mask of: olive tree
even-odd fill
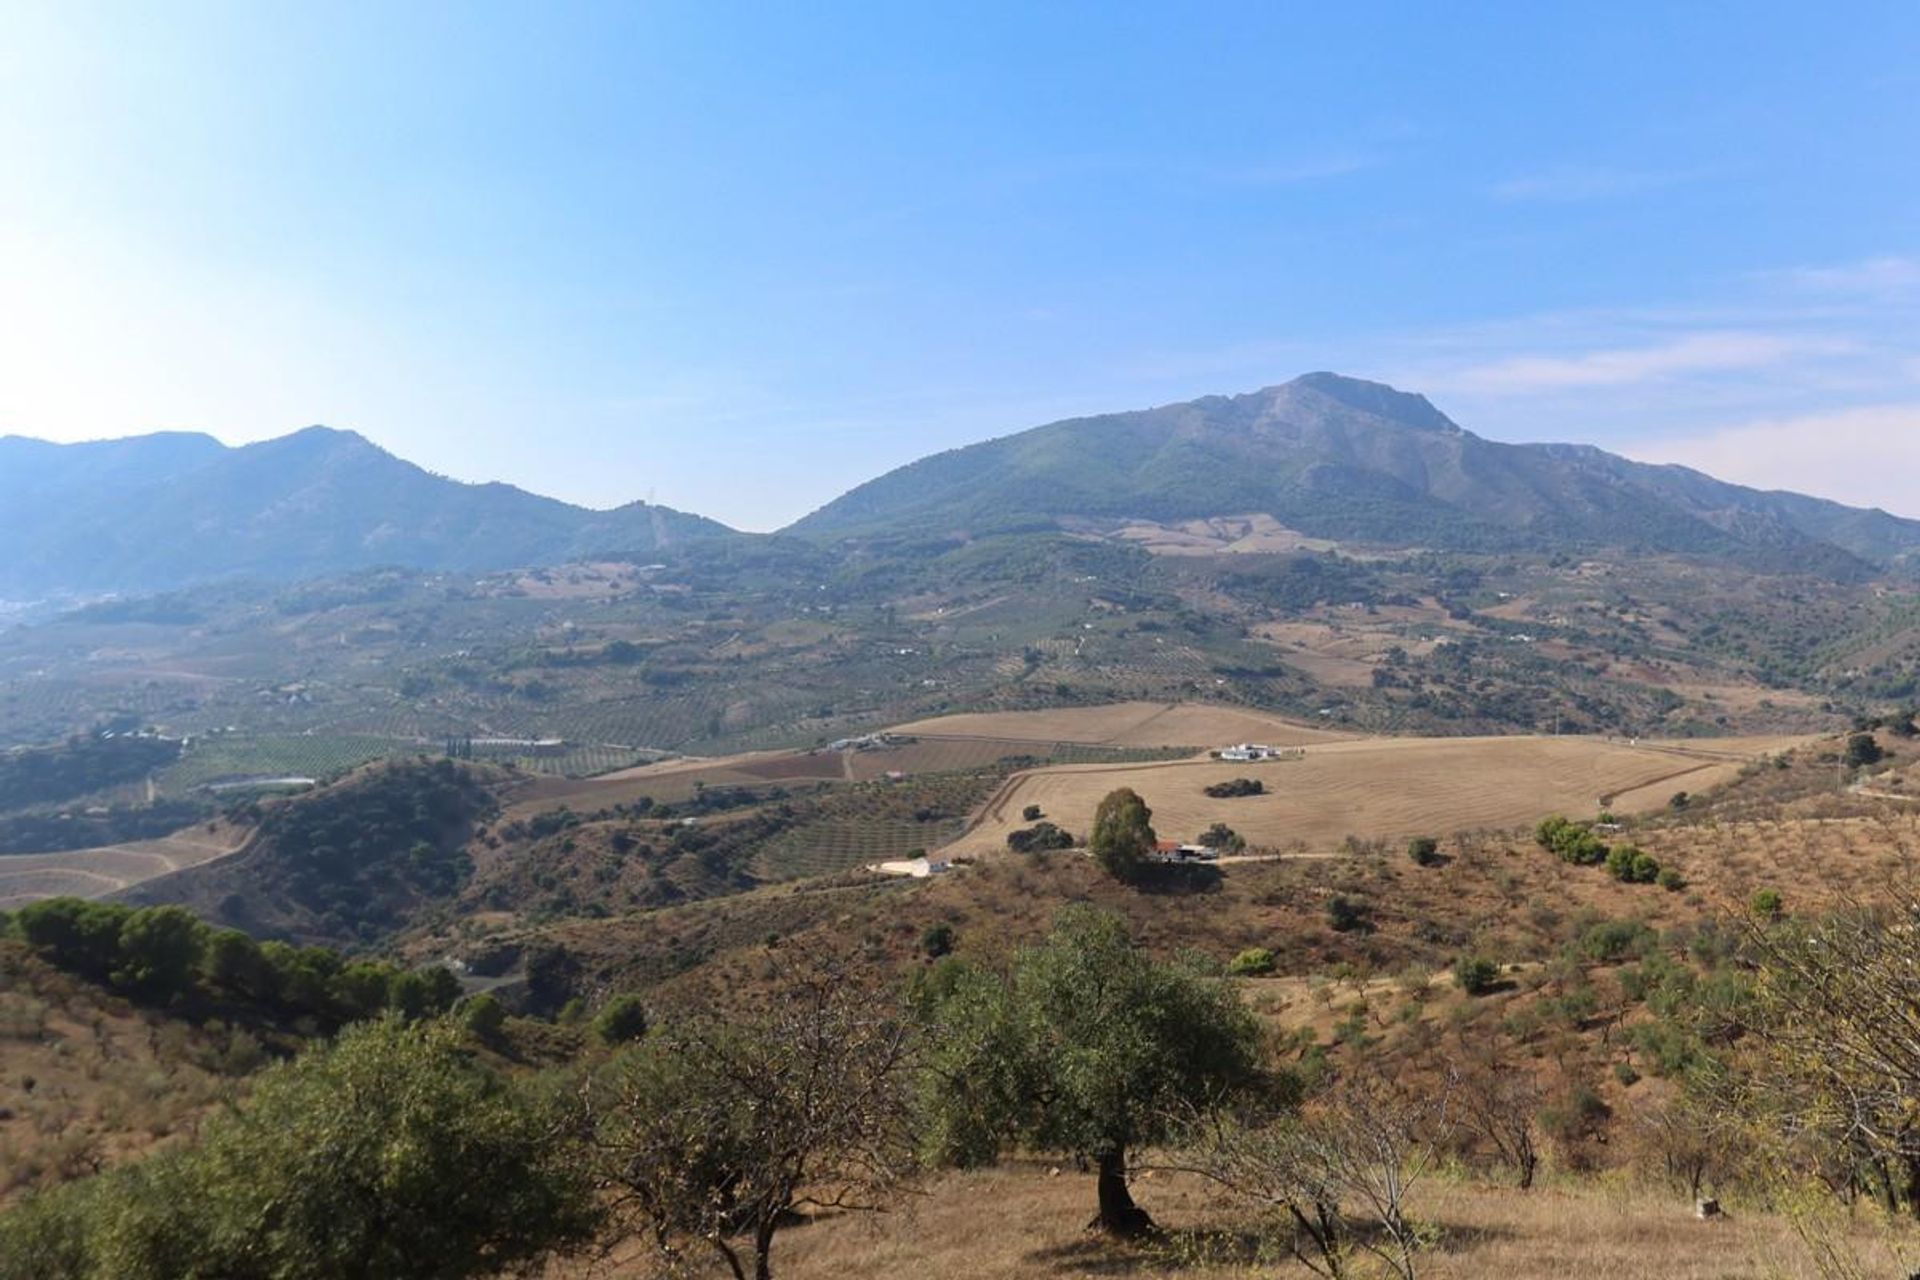
[[[1097,1168],[1098,1226],[1116,1234],[1137,1235],[1153,1230],[1152,1218],[1132,1200],[1128,1184],[1130,1154],[1178,1138],[1191,1118],[1260,1085],[1258,1026],[1229,983],[1186,963],[1159,963],[1135,947],[1119,917],[1076,905],[1063,911],[1045,940],[1019,953],[1006,974],[948,964],[928,978],[920,995],[928,1029],[926,1092],[932,1154],[960,1164],[986,1163],[1014,1140],[1087,1159]]]
[[[449,1280],[532,1270],[553,1251],[586,1241],[600,1222],[590,1184],[573,1155],[562,1110],[508,1084],[472,1062],[459,1027],[442,1022],[408,1024],[392,1017],[351,1027],[334,1043],[263,1071],[244,1107],[209,1119],[198,1142],[51,1192],[0,1219],[0,1278],[155,1280],[178,1276],[217,1276],[233,1280],[315,1280],[350,1275],[379,1280]]]
[[[712,1249],[738,1280],[768,1280],[775,1233],[801,1209],[876,1210],[912,1175],[915,1151],[911,1087],[907,1070],[911,1028],[896,996],[877,980],[832,956],[810,953],[789,964],[759,1005],[731,1017],[714,1011],[665,1022],[595,1075],[585,1092],[598,1177],[623,1223],[651,1242],[661,1271],[681,1275],[698,1270],[688,1249]]]

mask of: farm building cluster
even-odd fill
[[[1259,743],[1240,743],[1219,750],[1213,753],[1216,758],[1225,761],[1245,762],[1299,758],[1305,751],[1300,748],[1281,748]]]

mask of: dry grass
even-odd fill
[[[1249,740],[1285,745],[1333,741],[1345,736],[1266,714],[1237,708],[1188,703],[1128,702],[1098,706],[1027,711],[970,713],[939,717],[898,726],[897,732],[923,737],[989,738],[1034,743],[1075,743],[1123,747],[1221,746]]]
[[[873,1216],[824,1218],[783,1231],[774,1245],[774,1273],[789,1280],[890,1280],[902,1276],[930,1276],[950,1280],[1050,1280],[1096,1276],[1172,1276],[1203,1280],[1311,1274],[1295,1262],[1269,1257],[1277,1245],[1255,1243],[1259,1224],[1243,1209],[1222,1203],[1206,1183],[1181,1175],[1136,1179],[1135,1194],[1170,1233],[1166,1245],[1127,1246],[1082,1231],[1094,1208],[1092,1180],[1067,1165],[1056,1174],[1047,1165],[1023,1163],[986,1171],[942,1176],[893,1212]],[[1440,1245],[1423,1259],[1421,1274],[1436,1280],[1648,1280],[1819,1280],[1807,1248],[1784,1218],[1735,1209],[1720,1221],[1699,1222],[1681,1199],[1655,1191],[1616,1185],[1548,1185],[1529,1192],[1435,1180],[1418,1187],[1412,1205],[1415,1216],[1440,1228]],[[1863,1217],[1847,1234],[1871,1275],[1905,1275],[1911,1270],[1913,1233]],[[635,1249],[599,1265],[556,1268],[556,1276],[632,1277],[647,1274]]]
[[[1621,814],[1647,811],[1662,805],[1677,789],[1704,790],[1730,778],[1741,766],[1722,757],[1578,737],[1501,737],[1442,739],[1379,739],[1311,745],[1302,760],[1250,763],[1200,761],[1126,766],[1066,766],[1023,774],[991,802],[979,826],[954,846],[956,851],[983,853],[1004,848],[1006,834],[1019,825],[1021,809],[1035,803],[1054,821],[1083,833],[1100,798],[1115,787],[1131,786],[1147,800],[1162,836],[1188,840],[1216,821],[1226,822],[1253,844],[1277,849],[1330,850],[1350,836],[1370,839],[1525,826],[1550,813],[1591,814],[1609,800]],[[1241,776],[1260,778],[1268,788],[1266,795],[1219,800],[1205,796],[1205,786]],[[1763,740],[1769,748],[1786,740]]]
[[[55,1184],[140,1155],[192,1127],[199,1116],[238,1087],[227,1072],[246,1072],[266,1059],[263,1047],[244,1032],[207,1031],[142,1010],[30,958],[18,944],[0,944],[0,1206],[33,1187]]]

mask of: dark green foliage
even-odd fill
[[[1043,815],[1042,807],[1036,804],[1024,806],[1022,813],[1023,820],[1032,823],[1038,821]]]
[[[1656,878],[1656,883],[1662,888],[1672,892],[1678,892],[1684,890],[1687,886],[1686,877],[1676,868],[1670,865],[1659,868]]]
[[[645,1004],[639,996],[631,994],[620,994],[608,1001],[594,1020],[593,1027],[595,1033],[602,1042],[611,1045],[624,1044],[638,1039],[646,1034],[649,1023]]]
[[[1755,892],[1750,899],[1750,909],[1755,916],[1767,921],[1779,920],[1785,913],[1784,899],[1779,891],[1771,888],[1763,888]]]
[[[167,799],[144,805],[111,805],[98,812],[90,805],[85,811],[40,811],[8,814],[0,819],[0,855],[25,853],[65,851],[167,836],[208,817],[214,812],[212,805],[196,799]]]
[[[1649,953],[1657,944],[1658,938],[1652,929],[1640,921],[1622,920],[1602,920],[1590,925],[1576,941],[1576,951],[1589,960],[1605,963],[1616,963]]]
[[[194,991],[209,930],[183,908],[171,905],[134,910],[122,924],[119,933],[119,960],[110,977],[114,984],[150,1004],[165,1005]]]
[[[482,992],[460,1001],[455,1011],[460,1021],[472,1035],[484,1042],[492,1042],[498,1039],[505,1027],[506,1009],[492,993]]]
[[[133,910],[125,906],[72,898],[53,898],[22,906],[13,919],[19,936],[46,960],[58,967],[98,982],[106,981],[119,963],[119,932]]]
[[[1499,983],[1501,970],[1499,964],[1487,958],[1476,956],[1464,956],[1455,962],[1452,970],[1456,985],[1466,995],[1475,997],[1485,995],[1495,990]]]
[[[553,943],[541,943],[529,949],[524,961],[528,1007],[530,1011],[541,1016],[550,1016],[574,999],[579,973],[579,963],[565,948]]]
[[[210,1118],[196,1143],[37,1197],[0,1220],[0,1280],[167,1280],[184,1275],[246,1280],[326,1280],[345,1275],[394,1280],[494,1275],[588,1238],[599,1220],[590,1185],[567,1144],[554,1142],[556,1116],[550,1107],[475,1066],[456,1027],[387,1020],[347,1031],[337,1042],[264,1072],[243,1109]]]
[[[1327,919],[1329,928],[1338,933],[1371,931],[1372,927],[1372,909],[1366,901],[1342,894],[1336,894],[1329,899],[1327,905]]]
[[[344,962],[339,954],[326,948],[296,948],[277,941],[260,944],[240,931],[210,928],[177,905],[144,908],[57,897],[26,905],[12,919],[12,930],[42,959],[65,971],[114,988],[147,1005],[219,1010],[279,1023],[310,1017],[326,1028],[370,1018],[392,1008],[414,1018],[442,1013],[459,996],[458,982],[449,971],[437,966],[409,974],[381,961]]]
[[[170,739],[129,735],[79,735],[57,746],[0,752],[0,811],[56,803],[129,782],[139,781],[178,758],[182,744]]]
[[[1873,734],[1869,732],[1861,732],[1850,735],[1845,749],[1844,760],[1849,768],[1859,768],[1878,763],[1885,757],[1885,752],[1879,745]]]
[[[1147,858],[1154,848],[1158,837],[1151,825],[1151,811],[1140,796],[1130,788],[1120,788],[1108,794],[1097,807],[1089,843],[1092,854],[1103,870],[1116,879],[1127,881],[1137,878],[1147,864]]]
[[[1100,1165],[1102,1218],[1138,1214],[1124,1194],[1125,1153],[1175,1137],[1184,1117],[1259,1087],[1257,1024],[1229,985],[1186,963],[1158,964],[1134,946],[1120,918],[1082,905],[1063,910],[1046,940],[1019,953],[1009,974],[1001,975],[949,961],[929,972],[917,996],[927,1025],[929,1142],[931,1156],[960,1164],[985,1164],[1014,1141],[1091,1158]],[[1115,1177],[1123,1203],[1111,1199]]]
[[[1576,865],[1598,865],[1606,860],[1610,851],[1608,846],[1595,835],[1587,824],[1570,821],[1563,817],[1555,816],[1543,820],[1535,830],[1536,841],[1563,861]]]
[[[438,1016],[451,1008],[460,996],[459,982],[449,970],[437,964],[395,975],[388,985],[387,1006],[405,1019],[412,1020]]]
[[[1216,822],[1198,836],[1195,842],[1204,847],[1230,853],[1238,853],[1246,848],[1246,840],[1225,824]]]
[[[335,786],[264,808],[259,828],[262,849],[252,861],[270,888],[325,921],[332,935],[373,939],[401,926],[421,900],[451,895],[466,880],[471,868],[463,847],[475,822],[493,803],[486,789],[470,770],[445,759],[400,762],[364,773]]]
[[[1643,884],[1654,883],[1661,873],[1661,867],[1657,860],[1632,845],[1620,845],[1609,849],[1604,865],[1609,875],[1622,882]]]
[[[1264,794],[1265,788],[1262,780],[1248,778],[1237,778],[1209,785],[1204,788],[1206,795],[1212,798],[1234,798]]]
[[[944,920],[928,926],[923,932],[920,941],[920,950],[923,955],[935,959],[951,954],[956,940],[956,933],[952,925]]]
[[[1047,821],[1042,821],[1030,828],[1010,832],[1007,837],[1007,847],[1014,852],[1027,853],[1073,848],[1076,842],[1072,834]]]
[[[1408,857],[1416,866],[1429,867],[1437,864],[1440,859],[1438,841],[1431,837],[1415,837],[1410,840],[1408,846]]]

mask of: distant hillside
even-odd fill
[[[1467,551],[1545,550],[1619,546],[1723,556],[1757,569],[1805,571],[1849,579],[1892,564],[1920,548],[1920,523],[1799,495],[1767,493],[1720,482],[1687,468],[1640,464],[1585,446],[1507,444],[1485,440],[1456,425],[1422,396],[1329,373],[1314,373],[1262,391],[1062,422],[925,458],[860,486],[794,525],[796,534],[847,536],[978,532],[1069,518],[1171,520],[1263,512],[1305,535],[1346,541]]]
[[[714,521],[638,502],[607,512],[590,511],[502,484],[468,485],[437,476],[387,453],[355,433],[313,427],[276,440],[231,449],[202,434],[170,433],[67,446],[17,437],[0,437],[0,542],[10,553],[0,560],[0,598],[26,598],[59,591],[146,591],[234,575],[283,580],[376,565],[475,571],[557,562],[604,553],[647,553],[669,544],[730,533]]]

